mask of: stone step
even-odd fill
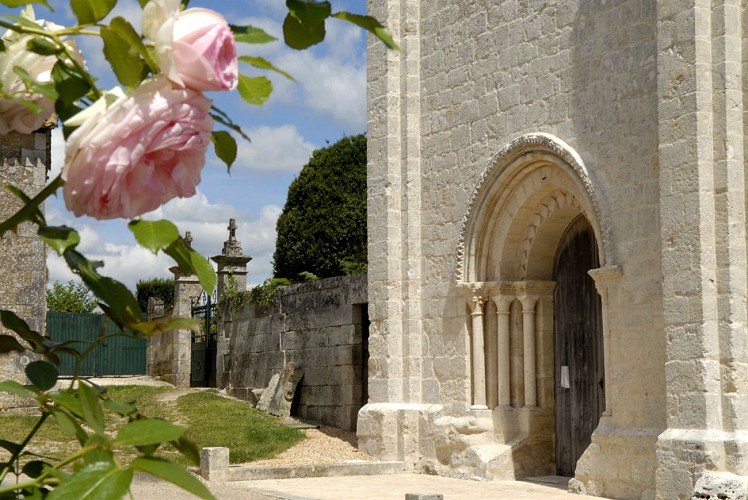
[[[361,461],[350,461],[345,463],[284,466],[267,466],[233,465],[229,466],[228,481],[241,481],[271,479],[283,479],[317,477],[330,477],[343,476],[366,475],[397,474],[405,472],[405,466],[403,462],[397,461],[375,462]]]

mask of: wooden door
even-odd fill
[[[554,302],[554,326],[556,409],[556,456],[557,474],[572,477],[578,459],[591,442],[591,434],[598,424],[605,405],[601,303],[592,278],[587,274],[588,270],[599,267],[599,261],[596,241],[593,230],[586,218],[580,216],[571,223],[558,248],[554,268],[554,279],[556,283]]]

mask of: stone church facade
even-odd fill
[[[369,12],[391,28],[403,51],[388,51],[372,41],[368,55],[369,152],[369,400],[358,417],[359,447],[376,457],[405,460],[411,469],[464,478],[518,478],[556,474],[572,476],[573,491],[619,498],[688,498],[701,487],[744,489],[748,478],[748,371],[745,134],[744,102],[748,57],[748,4],[740,0],[506,0],[497,2],[389,0],[369,3]]]

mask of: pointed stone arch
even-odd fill
[[[549,272],[547,257],[537,252],[534,243],[550,244],[550,240],[560,238],[563,230],[552,231],[554,225],[548,226],[548,222],[560,226],[582,212],[593,226],[600,249],[601,266],[605,267],[615,261],[612,251],[609,219],[589,171],[576,151],[558,137],[543,133],[535,133],[518,137],[495,155],[482,175],[473,192],[460,228],[455,277],[458,285],[489,281],[536,279]],[[546,257],[541,262],[533,261],[533,257]]]

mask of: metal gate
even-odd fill
[[[191,358],[191,368],[190,385],[194,387],[216,387],[216,332],[217,326],[215,320],[216,298],[203,291],[200,296],[191,300],[191,315],[193,319],[197,320],[200,326],[200,332],[192,331]]]
[[[136,375],[146,374],[146,339],[142,337],[135,337],[132,332],[124,333],[103,314],[94,314],[47,312],[47,333],[51,340],[60,342],[72,340],[72,347],[81,352],[92,349],[81,362],[79,376]],[[63,353],[60,357],[59,371],[61,375],[73,375],[75,369],[76,357]],[[101,336],[109,336],[93,347]]]

